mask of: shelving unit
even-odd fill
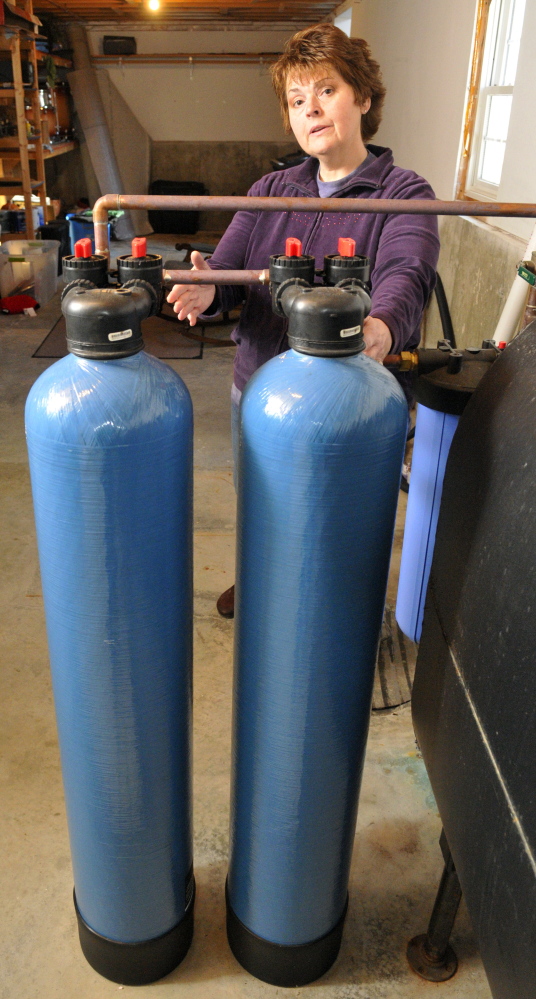
[[[16,9],[11,3],[6,7],[19,23],[13,24],[0,24],[0,53],[10,53],[13,73],[13,87],[0,87],[0,97],[14,99],[17,128],[17,136],[0,138],[0,161],[9,165],[11,174],[15,163],[20,162],[21,177],[1,177],[0,182],[0,194],[8,198],[18,194],[23,194],[26,217],[26,233],[4,233],[1,240],[20,237],[35,238],[31,200],[32,194],[37,194],[43,209],[43,216],[46,221],[46,193],[45,160],[69,151],[76,147],[76,142],[68,141],[47,149],[43,146],[41,127],[41,112],[39,98],[38,64],[47,58],[47,54],[36,50],[35,20],[33,16],[32,0],[19,0],[20,6]],[[33,86],[24,86],[21,59],[22,54],[30,63],[33,70]],[[60,57],[53,57],[56,64],[69,68],[72,63]],[[35,161],[36,179],[31,178],[30,161]],[[27,123],[30,119],[33,133],[29,138]],[[31,102],[30,110],[25,109],[25,102],[29,97]]]

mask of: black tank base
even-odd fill
[[[235,957],[245,970],[258,979],[269,984],[287,988],[304,986],[318,979],[328,971],[337,957],[341,943],[344,922],[347,910],[347,901],[341,917],[333,929],[324,936],[306,944],[294,946],[289,946],[274,944],[254,934],[240,921],[230,906],[226,887],[227,919],[227,934],[230,947]]]
[[[407,958],[411,968],[419,976],[427,981],[438,983],[447,981],[454,976],[458,967],[458,961],[453,948],[449,944],[441,957],[436,958],[426,949],[427,934],[423,934],[413,938],[407,945]]]
[[[81,916],[74,895],[74,904],[77,917],[80,942],[83,953],[89,964],[101,975],[110,981],[125,985],[146,985],[165,977],[183,960],[191,944],[193,932],[194,893],[184,918],[170,930],[159,937],[133,944],[117,942],[102,936],[91,929]]]

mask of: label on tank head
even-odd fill
[[[361,331],[361,326],[359,325],[354,327],[340,330],[340,336],[341,338],[353,336],[359,334]]]
[[[121,331],[115,332],[108,334],[109,341],[114,341],[123,340],[132,337],[133,333],[132,329],[128,329]]]

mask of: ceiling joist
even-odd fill
[[[236,27],[246,22],[253,27],[271,27],[274,22],[279,24],[287,22],[299,23],[303,25],[313,24],[329,18],[340,4],[339,0],[247,0],[196,0],[161,0],[158,12],[150,11],[146,0],[67,0],[35,0],[34,9],[37,14],[49,14],[63,20],[80,19],[89,22],[136,23],[141,26],[146,23],[156,28],[160,21],[163,26],[190,27]]]

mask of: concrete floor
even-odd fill
[[[438,842],[440,822],[426,773],[414,742],[409,706],[372,716],[350,884],[350,906],[340,955],[332,970],[317,983],[297,990],[278,989],[258,982],[241,969],[229,951],[225,935],[224,884],[227,862],[231,688],[233,623],[217,617],[215,597],[233,581],[235,504],[232,482],[229,406],[233,348],[206,348],[203,360],[170,361],[191,390],[195,415],[195,871],[197,883],[196,925],[193,945],[183,964],[159,984],[135,989],[110,983],[91,970],[79,949],[72,900],[72,880],[44,626],[23,427],[23,405],[31,383],[52,362],[30,357],[44,336],[2,316],[0,323],[1,368],[0,449],[0,618],[1,803],[0,999],[101,999],[119,992],[138,997],[160,994],[179,999],[255,999],[286,994],[331,999],[419,999],[430,995],[452,999],[489,999],[490,993],[463,902],[452,941],[461,963],[458,973],[448,984],[432,985],[419,980],[408,968],[405,957],[406,940],[426,928],[442,867]],[[395,546],[400,549],[404,508],[402,496]],[[396,557],[390,587],[395,592]]]

